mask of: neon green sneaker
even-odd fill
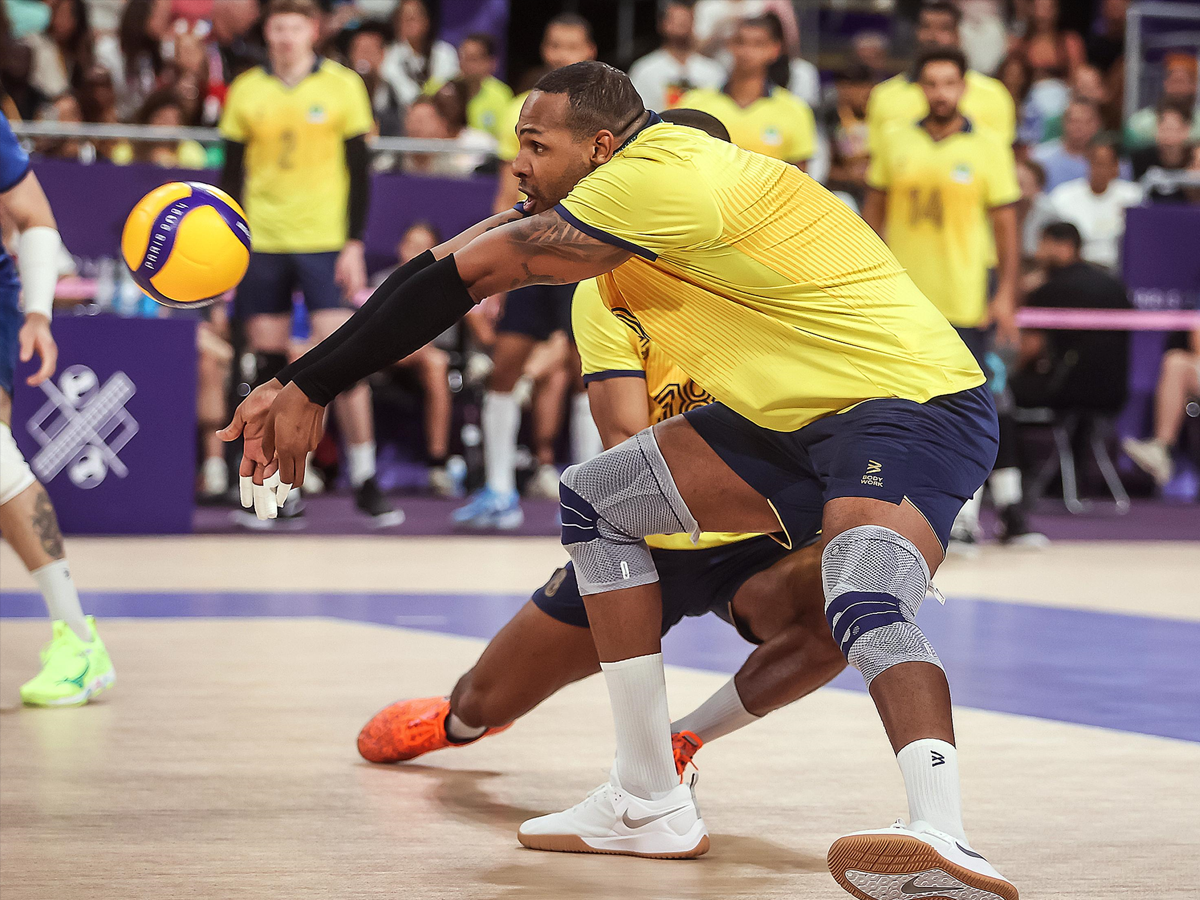
[[[43,667],[40,673],[20,687],[21,698],[26,705],[47,707],[82,705],[115,683],[115,672],[108,653],[96,630],[94,619],[90,615],[87,619],[92,638],[90,642],[83,642],[64,621],[53,621],[53,636],[51,641],[41,652]]]

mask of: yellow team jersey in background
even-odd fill
[[[741,107],[726,92],[710,89],[695,89],[684,94],[675,106],[700,110],[716,117],[728,130],[733,143],[743,148],[791,163],[805,162],[813,156],[816,130],[812,110],[803,100],[781,87],[769,87],[768,93],[745,108]]]
[[[868,141],[871,154],[877,153],[887,125],[894,122],[911,123],[923,119],[929,112],[927,101],[920,86],[903,73],[874,86],[869,98],[867,108]],[[961,112],[977,126],[993,131],[1010,147],[1014,142],[1016,133],[1016,114],[1015,105],[1006,87],[998,80],[969,69],[965,76],[966,88],[959,105]]]
[[[935,142],[919,123],[895,123],[885,130],[879,151],[873,154],[867,176],[868,185],[887,193],[886,242],[917,286],[955,327],[979,327],[987,322],[987,281],[993,235],[987,211],[1020,200],[1012,149],[994,133],[973,128],[969,119],[961,132]]]
[[[512,162],[518,154],[520,146],[516,131],[521,109],[530,92],[528,91],[513,97],[508,103],[498,121],[496,127],[498,139],[497,155],[502,162]]]
[[[370,132],[374,119],[365,86],[359,74],[330,60],[319,59],[312,72],[291,89],[262,66],[240,75],[230,86],[220,124],[223,137],[246,145],[243,205],[248,217],[254,251],[273,253],[309,253],[341,250],[346,241],[349,176],[345,161],[344,141]]]
[[[584,177],[556,209],[562,217],[588,234],[632,251],[633,258],[597,280],[606,304],[674,360],[706,391],[757,426],[788,432],[871,398],[896,397],[920,402],[983,384],[982,371],[948,322],[921,293],[874,231],[843,203],[797,168],[712,138],[695,129],[663,123],[644,128],[608,162]]]
[[[572,327],[579,351],[585,383],[613,377],[637,377],[644,380],[648,394],[650,424],[655,424],[667,418],[711,403],[714,399],[695,383],[659,349],[612,313],[603,301],[595,278],[578,283],[572,300]],[[755,536],[750,534],[704,532],[696,545],[687,534],[649,536],[646,540],[650,547],[675,550],[700,549],[733,543]]]

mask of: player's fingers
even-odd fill
[[[256,516],[261,520],[276,518],[277,510],[273,489],[269,489],[264,485],[256,485],[254,489],[254,505]]]
[[[276,456],[275,435],[275,422],[274,417],[268,416],[264,426],[261,442],[261,452],[264,459],[271,460]]]
[[[19,358],[21,362],[27,362],[32,358],[34,346],[34,342],[32,336],[23,328],[19,333],[18,337],[19,343]]]
[[[30,376],[27,380],[28,386],[35,386],[39,385],[45,381],[53,374],[56,362],[55,354],[43,348],[41,356],[41,364],[37,372]]]
[[[239,475],[239,481],[240,501],[243,508],[250,508],[254,505],[253,482],[251,476],[247,475]]]
[[[276,501],[279,507],[282,507],[286,501],[289,493],[292,487],[291,483],[281,482],[276,489]]]
[[[299,481],[302,480],[302,471],[300,474],[300,480],[297,479],[296,464],[295,457],[285,453],[279,460],[279,469],[278,476],[281,483],[299,486]]]
[[[235,411],[231,422],[224,428],[218,431],[217,434],[223,441],[230,441],[235,440],[242,433],[244,426],[244,421],[240,405]]]

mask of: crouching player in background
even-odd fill
[[[6,118],[0,116],[0,209],[21,233],[17,249],[20,270],[0,244],[0,531],[30,572],[45,599],[53,625],[53,638],[42,654],[43,670],[19,689],[23,703],[38,706],[82,705],[115,682],[114,669],[91,617],[85,617],[65,559],[63,540],[51,501],[18,449],[11,432],[12,396],[17,356],[24,363],[37,354],[42,365],[27,381],[32,387],[45,381],[54,371],[58,352],[49,327],[57,275],[57,256],[61,243],[50,206]],[[24,316],[18,298],[24,286]]]

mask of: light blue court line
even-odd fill
[[[958,705],[1200,742],[1200,623],[954,597],[943,607],[929,601],[922,609],[920,623],[943,660]],[[121,593],[86,592],[85,606],[99,617],[327,617],[487,639],[497,632],[527,599],[527,595],[499,594],[272,593],[188,592]],[[712,615],[684,620],[663,642],[667,663],[726,673],[734,672],[752,649],[726,624]],[[0,593],[0,617],[40,617],[46,614],[39,594]],[[839,688],[864,690],[859,674],[847,670],[832,683]]]

